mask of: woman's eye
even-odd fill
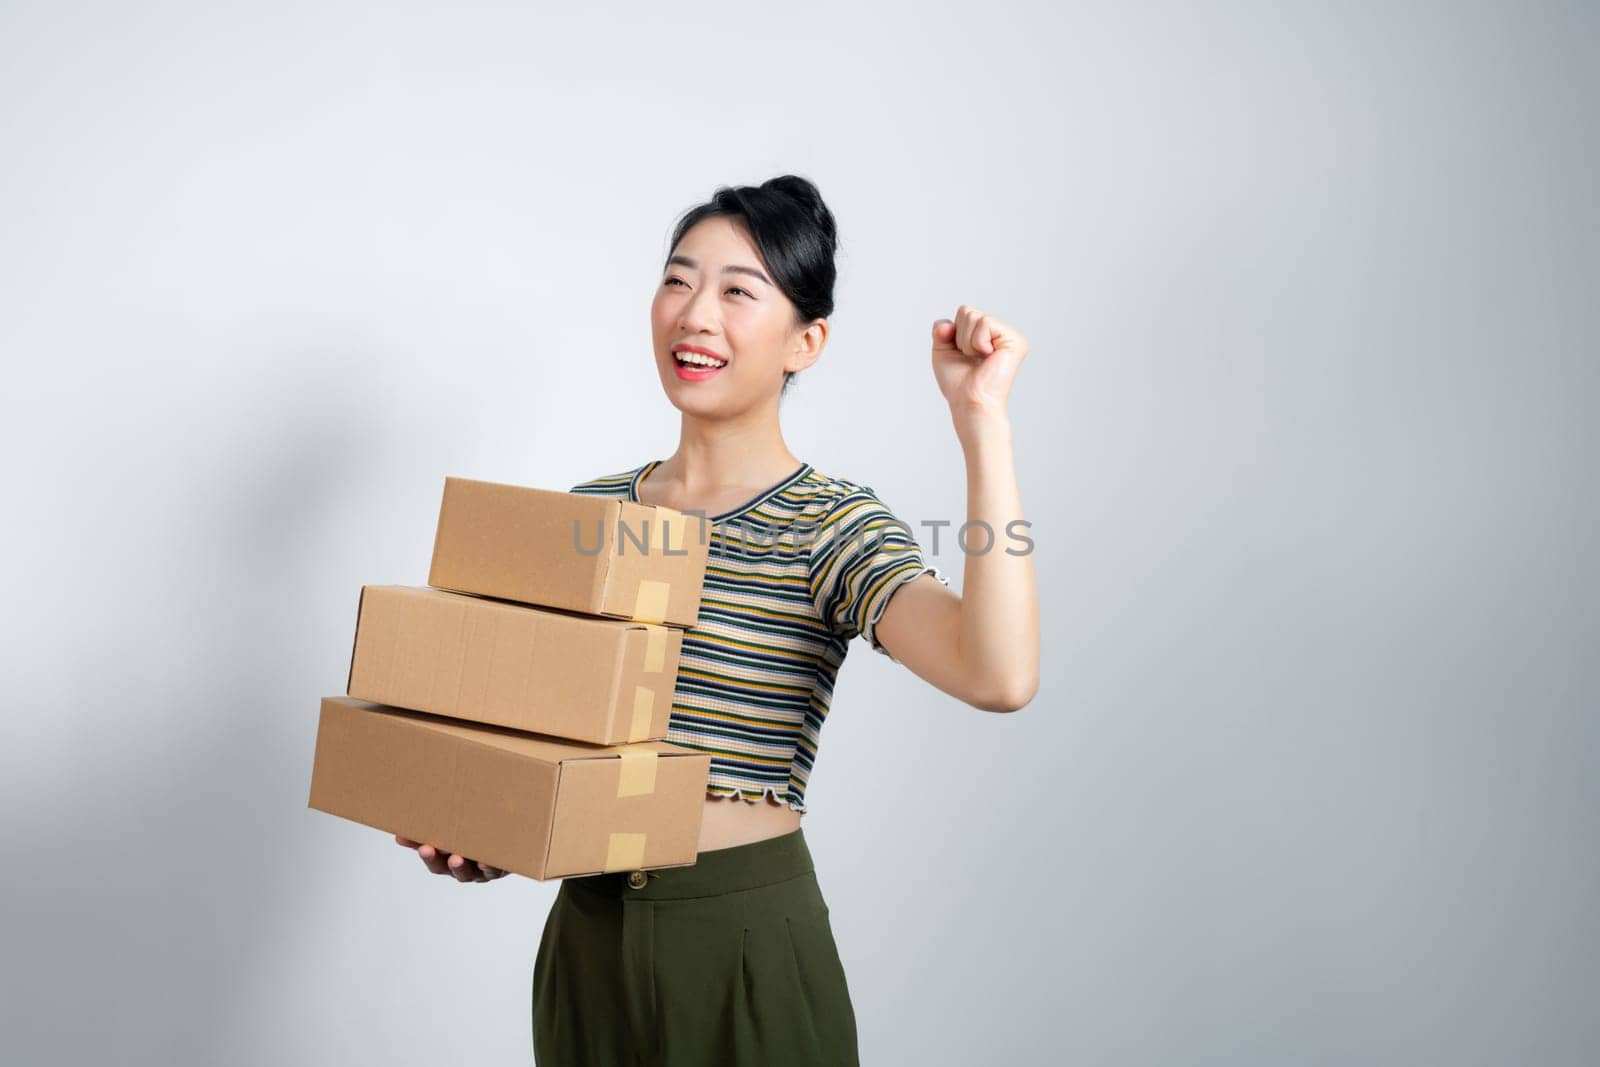
[[[669,286],[675,284],[688,288],[687,283],[676,277],[668,277],[662,285]],[[726,292],[733,293],[741,293],[750,298],[755,299],[754,295],[747,290],[741,287],[730,287]]]

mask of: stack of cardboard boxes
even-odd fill
[[[535,879],[686,865],[695,862],[710,755],[666,742],[683,630],[696,622],[708,550],[702,518],[655,505],[447,477],[427,587],[372,585],[361,590],[347,695],[323,698],[308,806]]]

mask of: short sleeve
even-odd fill
[[[811,595],[822,620],[837,634],[847,639],[860,634],[877,652],[899,662],[876,638],[876,626],[896,590],[927,572],[947,587],[949,583],[936,567],[928,566],[909,526],[886,506],[869,486],[853,486],[831,503],[818,521],[812,542],[809,569]]]

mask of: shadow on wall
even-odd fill
[[[372,402],[370,389],[352,372],[346,382],[318,382],[318,404],[305,406],[293,381],[242,399],[243,418],[207,416],[163,436],[128,438],[149,476],[105,486],[95,510],[119,518],[98,528],[109,551],[87,564],[107,567],[94,597],[56,610],[83,613],[74,640],[42,637],[21,705],[61,709],[52,724],[59,749],[36,774],[14,841],[27,873],[13,865],[6,934],[9,957],[27,961],[27,980],[9,983],[8,1009],[59,1056],[78,1041],[135,1052],[129,1062],[236,1062],[239,1049],[223,1047],[231,1016],[251,1009],[239,999],[293,916],[284,905],[306,884],[316,860],[283,833],[306,802],[318,696],[331,685],[357,602],[349,576],[373,561],[349,535],[382,492],[415,422]]]

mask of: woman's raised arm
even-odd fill
[[[1011,326],[970,306],[961,305],[954,320],[941,319],[933,325],[933,368],[966,458],[967,510],[962,593],[957,594],[926,574],[894,593],[877,624],[877,638],[895,659],[938,688],[986,711],[1013,711],[1028,703],[1038,689],[1040,652],[1038,593],[1031,553],[1033,541],[1025,534],[1006,402],[1019,365],[1027,353],[1027,340]]]

